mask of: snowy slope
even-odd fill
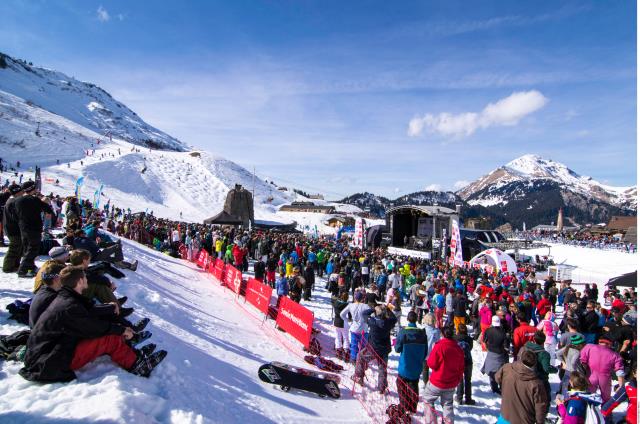
[[[23,99],[31,104],[66,118],[73,122],[102,135],[110,133],[114,136],[141,146],[180,151],[187,151],[187,145],[144,122],[137,114],[115,99],[107,92],[93,84],[79,81],[63,73],[31,65],[24,61],[15,59],[0,53],[0,90],[14,95]]]
[[[110,199],[114,204],[137,211],[149,210],[158,216],[177,218],[182,211],[184,219],[200,221],[222,210],[228,191],[237,183],[252,191],[255,181],[256,207],[256,219],[277,220],[275,214],[277,206],[290,201],[290,197],[259,178],[254,178],[247,170],[228,160],[205,152],[182,152],[166,151],[143,148],[116,138],[110,139],[72,122],[65,118],[29,104],[19,97],[0,91],[0,143],[2,159],[15,167],[17,161],[21,161],[20,173],[26,172],[25,179],[34,175],[28,171],[36,166],[41,166],[44,184],[43,191],[64,194],[73,194],[76,180],[81,175],[85,177],[85,184],[82,190],[83,195],[93,200],[93,194],[100,185],[104,184],[102,204]],[[1,180],[16,178],[12,173],[4,173]],[[92,155],[86,156],[86,150],[91,151]],[[53,185],[59,179],[59,185]]]
[[[64,194],[73,194],[76,180],[81,176],[86,177],[82,195],[93,200],[93,194],[100,185],[104,184],[102,204],[109,200],[115,205],[137,211],[152,210],[157,217],[178,218],[181,212],[183,219],[198,222],[221,211],[228,192],[236,183],[255,193],[255,215],[258,220],[286,223],[292,222],[290,218],[278,212],[279,207],[294,200],[310,200],[292,192],[281,192],[274,186],[231,161],[207,152],[181,152],[144,148],[113,135],[109,137],[41,108],[30,102],[0,89],[0,158],[13,169],[1,175],[2,181],[16,179],[13,171],[25,174],[25,179],[33,177],[32,170],[37,166],[41,166],[44,183],[43,191]],[[335,204],[337,210],[354,214],[362,210],[351,205]],[[331,232],[329,227],[320,226],[321,232]],[[319,199],[318,204],[334,204]],[[311,214],[306,214],[311,221],[316,220]],[[20,168],[15,167],[18,161],[22,162]]]
[[[357,423],[367,422],[359,404],[343,387],[341,400],[335,401],[296,391],[286,393],[258,380],[257,369],[262,363],[277,360],[308,367],[301,359],[265,335],[260,329],[260,321],[244,314],[234,302],[231,294],[193,266],[123,239],[126,257],[138,258],[141,263],[136,273],[127,272],[127,279],[117,280],[118,294],[129,296],[128,306],[135,307],[134,320],[146,316],[152,320],[148,328],[153,333],[152,342],[169,351],[169,355],[148,380],[134,376],[116,367],[105,357],[79,371],[77,380],[67,384],[40,385],[23,380],[17,373],[20,367],[17,363],[2,362],[0,385],[0,422],[21,423],[96,421],[114,423],[332,423],[336,422]],[[17,298],[29,298],[33,280],[20,279],[14,274],[0,274],[0,334],[7,334],[25,328],[8,319],[4,306]]]
[[[517,181],[527,183],[537,180],[552,180],[568,191],[599,200],[624,209],[637,209],[637,190],[636,186],[628,187],[613,187],[598,182],[587,176],[580,176],[563,164],[531,154],[527,154],[512,161],[473,182],[456,193],[471,204],[476,204],[486,206],[508,203],[510,199],[491,194],[497,192],[502,187]],[[475,195],[482,192],[481,196]]]

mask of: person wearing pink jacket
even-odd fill
[[[607,402],[611,396],[611,375],[614,371],[621,386],[625,384],[624,375],[624,364],[622,358],[618,353],[611,349],[612,340],[605,334],[599,340],[598,345],[588,344],[581,350],[580,357],[580,362],[588,366],[590,371],[589,382],[589,389],[593,394],[599,388],[601,396],[603,402]]]
[[[481,333],[482,338],[486,330],[491,327],[493,312],[487,299],[482,299],[482,304],[478,312],[480,323]],[[483,351],[486,351],[486,349],[483,344]]]

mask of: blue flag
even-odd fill
[[[82,186],[84,182],[84,177],[82,176],[80,176],[77,180],[75,184],[75,194],[78,199],[79,201],[80,199],[81,186]]]
[[[98,209],[100,202],[100,198],[102,193],[103,185],[102,183],[99,188],[94,192],[94,203],[93,207],[96,209]]]

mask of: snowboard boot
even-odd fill
[[[134,324],[131,328],[132,328],[135,333],[139,333],[143,331],[146,327],[150,321],[150,319],[148,318],[143,318],[143,319]]]
[[[19,278],[33,278],[35,277],[37,272],[31,269],[23,273],[20,273],[20,272],[17,274]]]
[[[151,344],[148,344],[139,349],[138,352],[142,355],[146,357],[148,357],[155,351],[156,347],[157,346],[153,343],[149,343]]]
[[[167,351],[163,350],[156,352],[147,357],[142,355],[138,358],[131,369],[129,370],[132,374],[137,375],[144,377],[149,377],[153,369],[159,364],[160,364],[167,354]]]
[[[120,308],[120,315],[119,313],[120,318],[125,318],[132,314],[134,312],[134,308]]]
[[[137,270],[138,265],[138,261],[136,260],[135,260],[131,263],[130,264],[129,269],[134,272]]]
[[[131,346],[135,346],[150,338],[152,335],[152,333],[148,331],[141,331],[143,332],[135,333],[133,337],[129,342]]]
[[[117,299],[119,305],[121,306],[125,304],[128,299],[127,295]]]

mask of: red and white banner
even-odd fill
[[[273,289],[268,285],[264,284],[253,278],[249,278],[247,283],[246,294],[245,296],[247,301],[253,305],[259,310],[265,314],[269,313],[268,311]]]
[[[309,346],[312,332],[314,316],[312,312],[308,309],[286,297],[281,296],[276,321],[276,325],[281,328],[303,344],[307,349]]]
[[[363,248],[364,248],[364,219],[362,218],[356,218],[355,221],[355,231],[354,236],[353,243],[356,247]]]
[[[462,248],[459,227],[458,221],[454,218],[451,222],[452,231],[450,245],[450,255],[449,264],[456,266],[462,266],[463,262],[462,253]]]
[[[205,263],[208,259],[208,254],[205,249],[201,249],[197,257],[197,261],[196,262],[198,267],[203,268],[205,267]]]
[[[242,283],[242,273],[234,267],[228,264],[227,264],[225,268],[225,274],[224,281],[225,285],[235,292],[239,294]]]
[[[215,278],[221,282],[223,282],[224,274],[224,269],[225,265],[223,260],[219,259],[216,259],[214,266],[213,272],[212,272]]]

